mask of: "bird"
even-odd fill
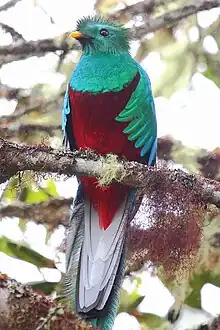
[[[69,35],[81,45],[81,56],[73,71],[66,88],[62,110],[62,126],[64,147],[71,150],[92,150],[101,155],[114,154],[120,158],[144,163],[150,166],[155,165],[157,152],[157,126],[155,106],[150,80],[148,74],[130,55],[130,43],[129,30],[118,22],[107,18],[95,15],[81,18],[77,22],[76,30]],[[66,272],[63,279],[62,288],[65,298],[69,300],[72,308],[89,323],[100,329],[107,330],[112,329],[117,312],[119,297],[125,270],[127,233],[129,223],[134,217],[140,205],[143,196],[137,193],[137,189],[116,182],[103,187],[99,185],[97,179],[78,175],[78,188],[75,200],[71,212],[67,237],[66,260]]]

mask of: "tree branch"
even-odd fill
[[[22,218],[27,220],[31,220],[39,224],[46,224],[52,229],[57,228],[57,226],[61,224],[67,227],[68,221],[68,209],[71,204],[73,200],[72,198],[66,199],[61,198],[59,199],[53,199],[46,201],[38,203],[33,203],[29,204],[20,202],[11,204],[5,205],[0,206],[0,219],[4,217],[17,217]]]
[[[159,166],[154,168],[135,162],[128,162],[123,160],[119,160],[113,155],[108,155],[104,157],[99,156],[91,151],[62,152],[51,148],[40,146],[35,147],[31,146],[19,145],[0,138],[0,167],[1,171],[0,176],[0,182],[4,182],[19,171],[31,170],[42,173],[49,172],[70,175],[76,175],[74,174],[89,176],[98,178],[100,184],[108,184],[115,181],[120,182],[123,184],[139,188],[144,193],[148,195],[165,187],[169,186],[180,186],[185,188],[188,192],[196,195],[198,199],[205,203],[211,203],[220,208],[220,183],[216,181],[211,180],[185,173],[181,170],[171,170],[168,168]]]
[[[164,1],[162,0],[143,0],[145,1],[140,1],[132,5],[127,6],[113,14],[111,14],[111,18],[119,20],[125,21],[129,20],[138,15],[142,15],[150,13],[152,13],[154,9],[155,8],[161,5],[164,5]]]
[[[70,47],[67,42],[63,41],[61,43],[55,40],[51,39],[46,39],[42,40],[34,41],[15,43],[16,44],[11,44],[8,46],[4,46],[0,47],[0,63],[3,64],[18,60],[25,59],[28,57],[33,56],[41,56],[45,55],[45,53],[49,52],[53,52],[60,51],[67,52],[70,48]],[[77,45],[72,45],[71,48],[72,49],[77,49]]]
[[[18,39],[25,40],[22,35],[13,28],[10,26],[6,24],[0,22],[0,26],[5,32],[10,33],[13,39],[16,40],[20,40]]]
[[[1,6],[0,7],[0,11],[5,11],[16,5],[19,1],[22,1],[20,0],[11,0],[9,1],[5,4]]]
[[[68,308],[60,304],[45,296],[43,296],[35,292],[29,287],[9,278],[7,275],[0,273],[0,328],[6,330],[13,330],[34,329],[39,330],[48,329],[55,330],[59,329],[74,330],[81,330],[92,329],[92,327],[85,324],[85,322],[76,315],[68,310]]]
[[[185,5],[185,6],[169,12],[159,16],[159,17],[149,19],[148,16],[145,23],[137,28],[132,29],[131,33],[134,38],[137,39],[141,38],[148,33],[153,32],[159,29],[172,26],[177,23],[181,20],[187,17],[195,14],[201,11],[208,10],[215,8],[220,6],[220,0],[202,0],[198,1],[193,1],[189,4]],[[115,18],[119,18],[122,16],[127,16],[131,18],[136,15],[143,15],[148,13],[149,8],[149,4],[147,7],[144,1],[133,5],[129,6],[115,14]]]

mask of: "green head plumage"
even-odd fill
[[[105,18],[96,16],[92,17],[88,16],[81,19],[77,22],[77,26],[76,31],[70,34],[70,37],[77,39],[81,43],[83,54],[95,54],[93,53],[101,54],[99,53],[114,54],[126,52],[129,52],[129,39],[128,30],[116,22]]]

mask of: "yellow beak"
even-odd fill
[[[69,34],[70,39],[71,38],[78,39],[82,38],[86,38],[87,36],[82,33],[78,31],[75,31]]]

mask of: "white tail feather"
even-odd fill
[[[127,214],[126,214],[128,199],[126,198],[116,213],[110,226],[105,230],[101,229],[99,225],[99,218],[97,213],[92,206],[90,201],[85,200],[85,232],[81,258],[81,263],[80,267],[81,271],[79,275],[79,307],[81,311],[85,311],[87,312],[95,308],[99,310],[103,309],[109,297],[116,275],[119,264],[124,243],[124,239],[125,227],[127,223]],[[101,294],[102,299],[99,298]]]

